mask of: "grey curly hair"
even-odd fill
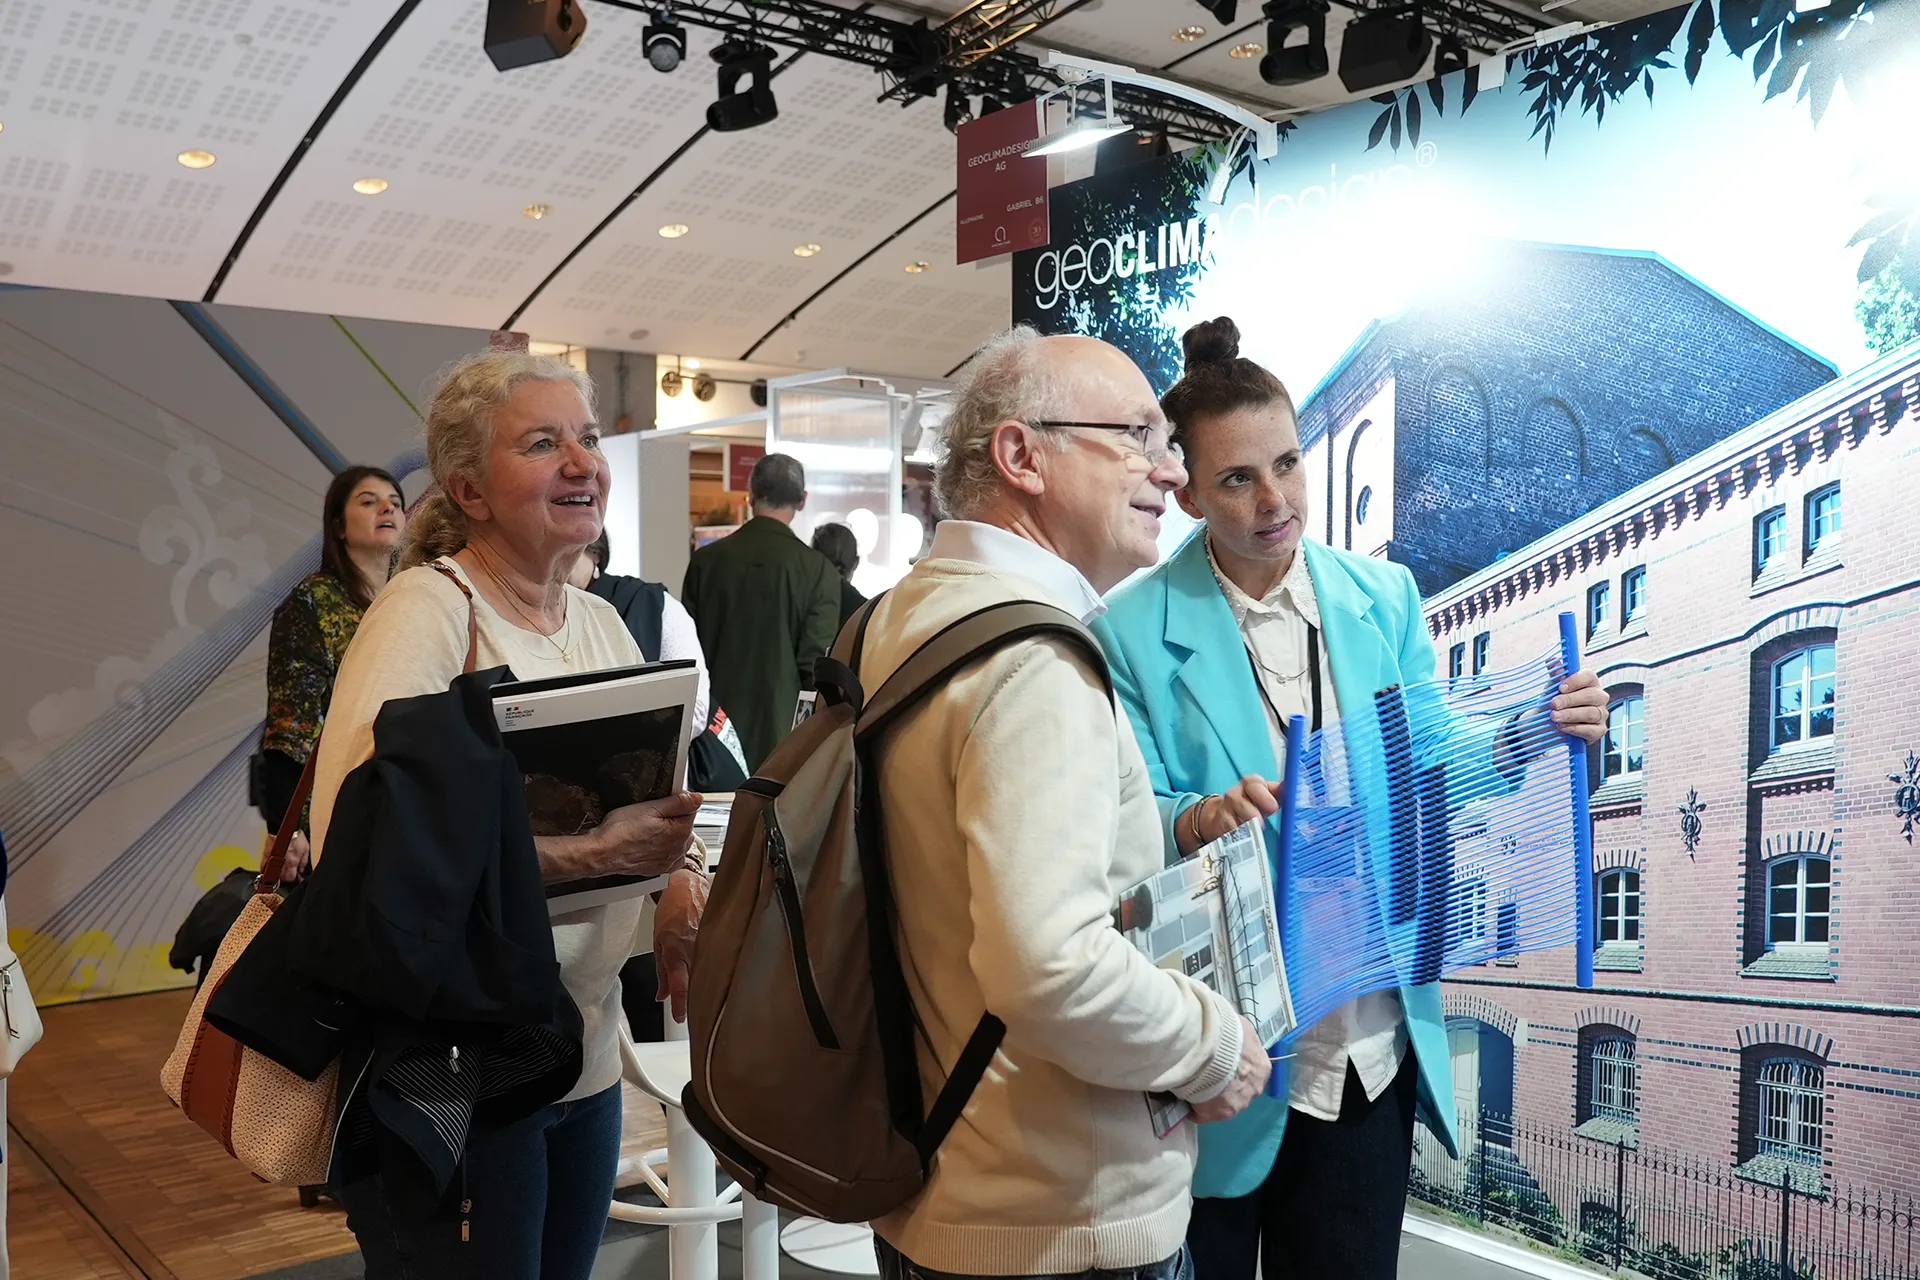
[[[469,537],[469,518],[446,490],[455,474],[477,479],[485,474],[494,413],[508,402],[516,385],[528,379],[567,382],[580,392],[591,414],[595,405],[594,384],[586,374],[560,358],[517,350],[490,350],[462,358],[442,370],[426,414],[426,455],[434,483],[409,518],[398,553],[396,573],[464,549]]]
[[[934,477],[935,496],[944,515],[965,520],[978,514],[997,491],[1000,481],[991,453],[994,430],[1007,420],[1029,422],[1066,416],[1061,404],[1067,390],[1058,367],[1045,354],[1042,335],[1030,326],[1018,325],[994,337],[977,351],[959,376]]]

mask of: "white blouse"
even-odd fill
[[[1268,725],[1276,761],[1285,759],[1285,738],[1280,717],[1312,714],[1307,646],[1310,626],[1319,634],[1323,726],[1338,718],[1339,710],[1315,592],[1305,555],[1297,551],[1286,575],[1262,600],[1255,600],[1230,580],[1214,561],[1209,539],[1208,560],[1237,621],[1265,694]],[[1384,991],[1366,994],[1331,1012],[1296,1038],[1289,1076],[1289,1103],[1294,1109],[1323,1120],[1338,1120],[1350,1061],[1370,1100],[1378,1098],[1393,1080],[1409,1042],[1398,992]]]
[[[323,732],[313,788],[310,822],[315,861],[323,854],[332,808],[345,776],[374,754],[373,723],[387,700],[443,691],[461,673],[468,645],[468,601],[438,570],[422,565],[393,577],[368,608],[341,664]],[[622,1014],[618,974],[634,947],[642,903],[635,898],[558,916],[553,919],[554,944],[564,983],[584,1018],[583,1067],[580,1079],[565,1100],[585,1099],[615,1084],[621,1075],[616,1036]],[[476,669],[505,665],[524,680],[638,664],[643,657],[617,611],[605,601],[567,585],[567,619],[551,639],[503,617],[475,590],[472,607],[478,625]],[[470,587],[471,580],[457,561],[443,559]]]

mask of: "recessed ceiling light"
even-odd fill
[[[821,245],[814,243],[806,243],[794,247],[793,254],[799,257],[811,257],[821,253]]]
[[[0,122],[0,132],[4,132],[4,122]]]
[[[930,270],[930,264],[924,261],[917,261],[906,264],[903,269],[908,273],[915,274],[923,273]]]
[[[384,178],[376,177],[363,177],[353,183],[353,190],[364,195],[377,195],[387,191],[389,184]]]
[[[553,213],[552,206],[542,203],[535,203],[525,207],[522,211],[524,215],[534,220],[539,220]]]
[[[631,330],[627,335],[629,340],[636,341],[640,341],[646,339],[649,335],[649,330],[642,328]]]
[[[1188,25],[1177,29],[1171,33],[1171,39],[1177,42],[1188,43],[1197,41],[1205,37],[1207,31],[1205,27],[1196,25]]]
[[[177,157],[178,163],[191,169],[202,169],[212,166],[216,161],[216,156],[211,152],[200,149],[192,149],[181,152]]]
[[[697,370],[702,367],[702,362],[697,358],[688,357],[681,361],[685,368]]]
[[[1264,46],[1259,42],[1246,42],[1235,46],[1229,50],[1230,56],[1237,59],[1248,59],[1260,56],[1264,51]]]
[[[690,229],[687,224],[679,223],[671,223],[660,227],[658,233],[662,238],[675,239],[687,235]]]

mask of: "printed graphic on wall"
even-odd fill
[[[1569,950],[1500,960],[1445,985],[1462,1161],[1424,1141],[1416,1187],[1457,1208],[1489,1167],[1534,1236],[1579,1248],[1594,1206],[1613,1207],[1614,1163],[1672,1149],[1724,1174],[1724,1198],[1817,1195],[1841,1217],[1880,1194],[1912,1198],[1920,1179],[1906,1152],[1920,1142],[1920,1023],[1910,939],[1920,934],[1911,834],[1920,733],[1920,567],[1910,513],[1920,474],[1920,185],[1913,120],[1920,95],[1920,0],[1855,0],[1803,13],[1781,0],[1703,0],[1509,59],[1501,84],[1480,67],[1293,122],[1267,162],[1209,149],[1056,190],[1050,246],[1015,256],[1015,319],[1114,341],[1164,390],[1180,372],[1179,334],[1196,320],[1233,316],[1246,354],[1280,375],[1296,403],[1313,538],[1405,565],[1419,585],[1441,672],[1466,679],[1545,649],[1565,609],[1611,697],[1608,736],[1591,754],[1597,989],[1578,989]],[[1654,1255],[1730,1267],[1738,1239],[1665,1237],[1647,1208],[1611,1242],[1655,1275]],[[1867,1274],[1869,1245],[1821,1245],[1807,1234],[1793,1248],[1824,1276]],[[1191,533],[1191,521],[1171,510],[1161,531],[1163,556]],[[1798,1201],[1800,1232],[1824,1230]]]
[[[320,564],[321,498],[333,474],[352,461],[387,467],[417,496],[420,430],[413,404],[437,367],[486,344],[483,332],[53,291],[0,288],[0,536],[7,615],[0,646],[0,834],[6,839],[8,940],[22,958],[30,987],[42,1004],[191,984],[195,955],[172,956],[177,931],[197,901],[236,868],[257,866],[265,830],[248,796],[248,770],[267,714],[267,633],[278,606]]]

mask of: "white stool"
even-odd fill
[[[877,1276],[879,1272],[871,1228],[865,1224],[841,1224],[810,1217],[792,1219],[780,1235],[780,1249],[790,1257],[816,1270],[852,1276]]]
[[[717,1223],[738,1220],[742,1223],[743,1280],[779,1280],[779,1243],[777,1209],[748,1195],[736,1184],[723,1195],[716,1194],[716,1167],[711,1150],[685,1120],[680,1100],[691,1074],[689,1047],[684,1038],[636,1046],[622,1025],[619,1042],[625,1080],[662,1105],[667,1128],[667,1148],[622,1161],[616,1173],[616,1187],[644,1182],[664,1203],[662,1209],[613,1201],[608,1212],[612,1219],[668,1227],[671,1280],[716,1280],[718,1273]],[[668,1035],[685,1029],[668,1018]],[[655,1168],[664,1163],[668,1176],[663,1182]]]

